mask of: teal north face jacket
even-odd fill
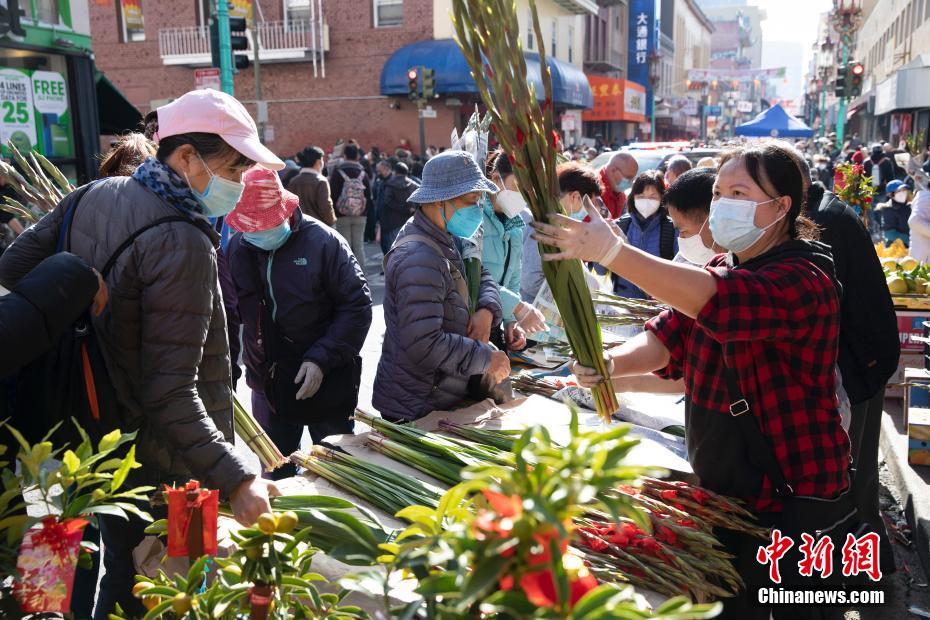
[[[504,322],[515,320],[513,315],[514,309],[521,301],[520,294],[522,271],[524,229],[526,225],[520,216],[508,219],[504,216],[495,212],[489,197],[485,196],[481,202],[483,213],[483,233],[482,264],[499,286]]]

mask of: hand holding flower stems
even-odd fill
[[[531,237],[541,244],[560,248],[559,252],[543,254],[543,260],[548,261],[579,259],[585,262],[596,262],[607,267],[614,260],[623,247],[625,240],[623,233],[602,216],[589,197],[585,195],[584,203],[589,215],[589,222],[579,221],[561,214],[551,214],[549,218],[550,224],[539,222],[532,222],[535,230]]]

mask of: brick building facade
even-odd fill
[[[285,157],[312,143],[329,150],[338,138],[356,138],[366,147],[373,145],[391,150],[405,140],[414,145],[418,143],[417,108],[405,98],[380,96],[379,80],[383,64],[395,50],[407,44],[434,38],[433,0],[402,0],[403,21],[398,26],[375,27],[375,3],[371,0],[322,0],[323,19],[328,35],[328,49],[323,53],[325,76],[314,77],[311,57],[261,62],[263,100],[268,102],[267,144]],[[144,40],[124,42],[127,37],[118,1],[94,0],[91,4],[91,27],[97,64],[143,114],[163,100],[174,98],[195,87],[195,68],[209,66],[209,58],[199,58],[183,64],[167,64],[163,54],[166,30],[203,25],[202,4],[192,0],[143,0]],[[426,120],[427,144],[446,144],[460,111],[439,101],[434,105],[438,118]],[[257,118],[254,66],[240,72],[235,78],[235,93]],[[260,6],[265,23],[283,23],[285,0],[263,0]]]

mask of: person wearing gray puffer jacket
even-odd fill
[[[131,176],[103,179],[88,187],[75,206],[75,192],[14,243],[0,260],[0,283],[10,288],[44,258],[54,253],[67,214],[70,251],[100,271],[117,248],[135,233],[149,226],[120,254],[106,280],[110,301],[93,324],[118,401],[124,429],[137,431],[136,458],[143,466],[129,475],[131,484],[183,483],[193,478],[227,498],[238,521],[250,524],[270,508],[268,494],[276,489],[257,478],[257,474],[234,449],[229,349],[223,300],[218,280],[217,251],[219,239],[208,220],[230,212],[242,194],[241,173],[256,163],[275,170],[284,164],[258,141],[256,125],[240,102],[218,91],[202,90],[189,93],[148,115],[148,133],[158,132],[158,156],[147,159]],[[144,521],[101,515],[106,570],[95,610],[97,620],[107,618],[117,603],[133,618],[146,612],[132,593],[134,568],[131,550],[143,540]]]
[[[510,373],[508,355],[489,344],[490,328],[501,323],[502,309],[497,284],[483,267],[475,313],[470,315],[465,271],[459,246],[462,238],[471,237],[481,224],[481,211],[477,204],[482,192],[496,191],[496,187],[482,175],[473,157],[463,151],[446,151],[427,162],[423,172],[423,184],[408,199],[419,206],[413,217],[402,229],[393,248],[385,258],[385,289],[384,308],[386,332],[374,387],[373,404],[386,419],[406,421],[420,418],[434,410],[449,409],[459,404],[468,393],[469,383],[473,376],[487,374],[495,385]]]

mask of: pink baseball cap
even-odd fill
[[[156,142],[170,136],[196,132],[216,134],[237,151],[265,168],[272,170],[284,169],[285,163],[261,143],[255,123],[244,106],[235,98],[225,93],[211,89],[202,89],[188,92],[165,106],[157,108],[158,130],[154,136]]]
[[[256,166],[246,171],[241,178],[245,188],[241,197],[235,208],[225,218],[230,227],[241,232],[260,232],[276,227],[289,218],[299,205],[299,198],[284,188],[277,173],[271,170]]]

